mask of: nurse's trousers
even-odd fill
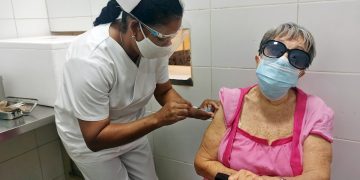
[[[81,172],[86,180],[157,180],[157,178],[154,165],[153,156],[151,152],[151,148],[149,143],[147,140],[142,143],[136,147],[134,147],[131,151],[127,152],[116,158],[101,162],[89,163],[81,163],[75,162]]]

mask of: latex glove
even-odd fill
[[[219,101],[215,100],[207,99],[205,100],[204,100],[200,106],[200,107],[193,106],[193,107],[189,112],[189,117],[205,120],[214,117],[214,113],[218,110],[219,106]]]

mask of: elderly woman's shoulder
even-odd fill
[[[243,92],[247,91],[257,86],[254,85],[252,86],[237,88],[221,87],[219,91],[220,96],[222,94],[232,95],[231,94],[239,95],[242,91]]]
[[[228,94],[236,93],[236,94],[240,92],[241,90],[241,88],[235,88],[221,87],[219,91],[220,94],[226,93],[226,94],[230,93]]]
[[[307,100],[306,107],[307,111],[321,113],[329,114],[329,115],[333,116],[334,113],[331,107],[329,107],[323,99],[315,95],[309,95],[307,96]]]
[[[240,96],[241,96],[241,89],[237,88],[232,88],[222,87],[219,91],[219,98],[223,105],[227,104],[236,105]]]

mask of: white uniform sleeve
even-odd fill
[[[109,115],[109,92],[111,88],[112,80],[111,72],[103,65],[86,60],[74,59],[67,62],[64,68],[64,85],[68,94],[69,98],[69,102],[76,118],[87,121],[96,121],[106,119]]]
[[[159,59],[159,63],[157,68],[156,75],[157,84],[162,84],[168,81],[169,80],[169,76],[168,65],[169,60],[168,59],[170,58],[164,58],[160,60]]]

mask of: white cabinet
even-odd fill
[[[3,78],[3,82],[6,96],[10,96],[34,98],[38,99],[41,105],[53,106],[56,98],[57,89],[59,88],[59,83],[62,76],[62,69],[65,59],[67,48],[75,37],[73,36],[46,36],[44,37],[18,38],[16,39],[0,40],[0,73]]]

